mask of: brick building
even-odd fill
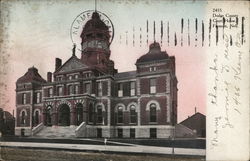
[[[155,42],[150,45],[148,53],[140,57],[136,62],[136,71],[132,71],[120,73],[114,68],[114,63],[110,58],[110,36],[108,27],[101,21],[98,13],[94,12],[91,19],[84,25],[81,36],[82,42],[82,49],[81,58],[75,57],[75,45],[72,51],[72,56],[63,64],[60,58],[55,58],[55,72],[47,72],[47,80],[42,78],[35,67],[29,68],[25,75],[19,78],[16,83],[16,135],[34,135],[42,131],[51,126],[51,128],[62,128],[69,127],[67,131],[71,130],[76,137],[96,137],[145,138],[170,138],[173,132],[173,127],[177,122],[177,80],[175,72],[175,57],[169,55],[161,50],[159,43]]]

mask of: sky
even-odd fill
[[[176,57],[176,73],[178,81],[178,122],[179,122],[194,114],[194,108],[197,107],[197,111],[206,114],[206,76],[205,71],[206,58],[204,52],[206,47],[202,47],[199,40],[196,48],[195,45],[195,27],[194,22],[196,17],[199,22],[204,19],[204,6],[206,2],[201,2],[183,1],[179,2],[171,1],[157,1],[143,0],[139,1],[131,0],[124,1],[104,0],[98,0],[96,8],[99,11],[106,14],[113,23],[115,32],[113,41],[110,47],[111,51],[111,58],[115,63],[115,67],[120,72],[135,70],[135,61],[142,55],[147,53],[149,44],[154,41],[153,34],[153,23],[155,20],[155,38],[161,45],[161,49],[170,55]],[[54,72],[55,58],[57,57],[61,58],[64,64],[72,54],[71,50],[73,45],[70,36],[70,28],[72,23],[76,16],[85,11],[94,9],[95,5],[94,1],[79,1],[75,0],[69,1],[43,1],[18,1],[6,2],[6,6],[3,12],[2,20],[4,23],[4,40],[2,44],[1,61],[4,65],[0,68],[2,76],[0,80],[1,93],[0,106],[11,112],[15,107],[15,83],[18,78],[24,75],[29,67],[35,66],[44,79],[46,79],[46,72]],[[187,19],[190,19],[191,46],[187,46]],[[181,31],[181,19],[184,18],[184,27],[183,46],[180,45]],[[169,32],[170,37],[169,44],[167,42],[167,26],[168,22],[170,27]],[[148,45],[146,41],[147,37],[146,26],[147,19],[149,24],[148,39]],[[161,34],[160,30],[161,20],[163,24],[163,34],[161,43]],[[174,36],[176,32],[178,42],[177,46],[174,43]],[[78,51],[76,56],[80,57],[80,52]],[[198,33],[200,33],[200,26],[198,26]],[[198,39],[200,39],[200,34],[197,35]],[[135,44],[133,44],[133,36]],[[126,38],[128,42],[126,45]]]

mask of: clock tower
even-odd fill
[[[95,11],[92,15],[91,20],[87,21],[83,28],[81,35],[81,39],[82,39],[81,43],[82,51],[81,60],[86,64],[97,68],[103,72],[107,74],[113,74],[117,72],[117,71],[114,67],[114,63],[110,58],[110,43],[111,43],[110,39],[110,35],[108,26],[100,19],[100,17],[99,13]]]

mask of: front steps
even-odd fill
[[[42,130],[36,134],[35,133],[34,137],[49,138],[74,138],[76,137],[75,133],[75,129],[78,127],[74,126],[54,126],[52,127],[44,126]]]

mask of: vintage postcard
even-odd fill
[[[0,0],[0,154],[0,160],[57,160],[80,160],[136,160],[140,161],[153,160],[205,160],[246,161],[250,159],[249,146],[249,41],[249,1],[201,1],[149,0],[36,0]]]

